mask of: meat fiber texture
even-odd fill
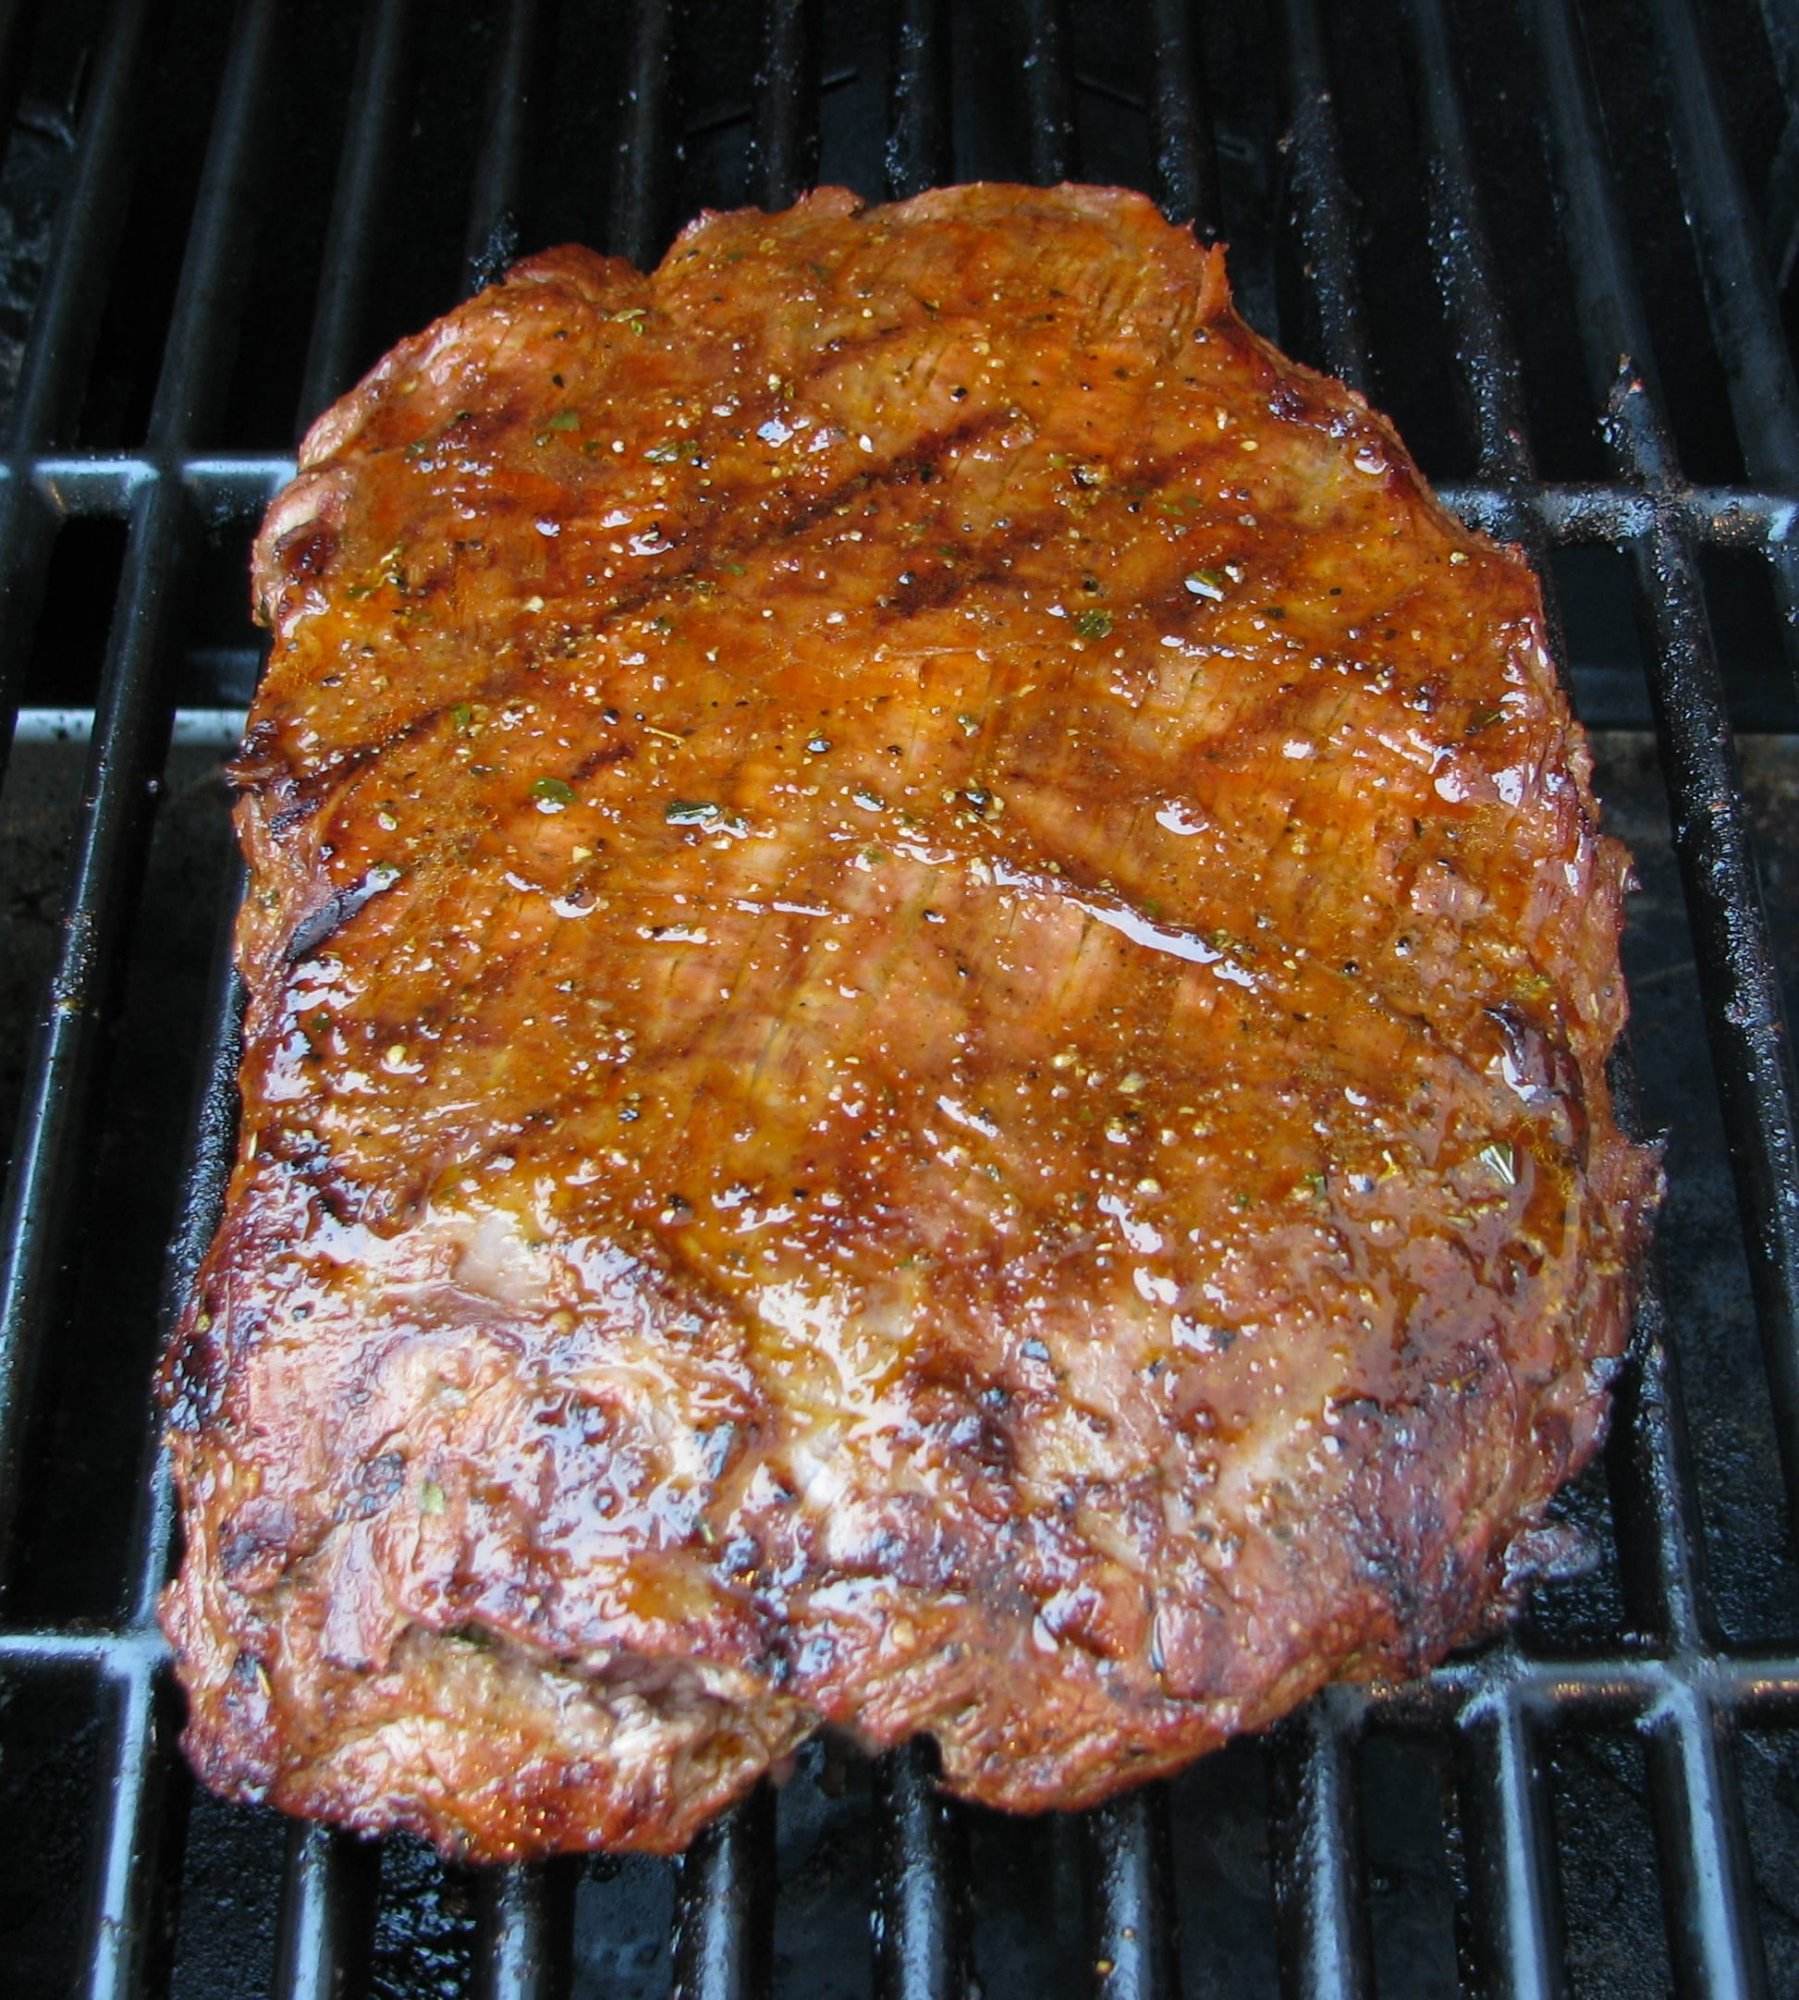
[[[313,428],[255,548],[254,601],[274,643],[236,776],[249,886],[236,941],[247,996],[240,1147],[222,1220],[163,1369],[186,1552],[164,1601],[199,1774],[224,1793],[486,1859],[592,1847],[674,1850],[822,1726],[873,1749],[929,1733],[951,1793],[1012,1810],[1084,1806],[1280,1717],[1330,1678],[1411,1674],[1493,1626],[1541,1538],[1546,1504],[1600,1438],[1659,1172],[1615,1127],[1604,1067],[1626,1012],[1617,948],[1627,855],[1598,831],[1586,744],[1556,681],[1531,571],[1439,508],[1390,427],[1349,390],[1285,359],[1232,313],[1223,257],[1122,191],[965,186],[883,208],[825,189],[786,213],[702,216],[652,276],[575,247],[540,255],[390,354]]]

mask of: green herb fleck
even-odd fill
[[[1185,588],[1192,594],[1214,602],[1224,600],[1226,580],[1222,572],[1214,569],[1198,569],[1188,574],[1184,579]]]
[[[554,432],[565,432],[578,429],[580,424],[580,417],[578,412],[572,409],[563,409],[549,418],[547,424],[547,429]]]
[[[441,1485],[434,1481],[427,1480],[419,1487],[419,1507],[422,1514],[434,1516],[444,1514],[446,1506],[446,1495]]]
[[[1471,716],[1465,732],[1466,736],[1472,736],[1503,721],[1504,713],[1500,707],[1495,706],[1478,709]]]
[[[1102,640],[1111,633],[1113,622],[1110,614],[1103,609],[1089,608],[1079,613],[1074,622],[1076,631],[1083,639]]]
[[[674,463],[680,458],[681,450],[679,444],[671,440],[665,440],[646,449],[642,455],[648,461],[660,464]]]
[[[665,819],[671,826],[709,826],[719,819],[722,809],[714,802],[677,800],[670,803],[665,810]]]
[[[534,781],[531,787],[531,794],[540,804],[540,809],[562,810],[574,802],[575,795],[571,786],[561,778],[546,775]]]
[[[473,712],[472,705],[466,702],[457,702],[450,707],[449,714],[453,726],[459,731],[467,731],[473,724]]]

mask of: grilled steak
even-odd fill
[[[241,1148],[224,1216],[163,1372],[187,1546],[165,1604],[201,1775],[225,1792],[487,1858],[599,1845],[672,1850],[822,1724],[876,1747],[930,1732],[954,1793],[1006,1808],[1081,1806],[1278,1717],[1329,1678],[1419,1670],[1505,1608],[1553,1492],[1594,1450],[1658,1175],[1614,1125],[1603,1068],[1625,1012],[1616,945],[1627,856],[1597,831],[1585,743],[1556,685],[1530,571],[1441,511],[1385,421],[1250,333],[1230,310],[1223,259],[1126,192],[965,186],[882,209],[824,190],[786,214],[703,217],[650,276],[576,248],[541,255],[389,356],[314,428],[256,547],[255,603],[275,642],[238,771],[250,885],[237,940],[247,994]]]

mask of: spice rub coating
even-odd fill
[[[314,428],[256,546],[254,602],[275,643],[237,771],[249,887],[237,937],[246,994],[240,1150],[224,1213],[162,1373],[187,1547],[162,1609],[190,1706],[187,1750],[212,1786],[367,1830],[407,1827],[477,1859],[604,1845],[671,1851],[823,1724],[880,1747],[929,1731],[955,1794],[1017,1810],[1085,1805],[1276,1718],[1331,1677],[1414,1672],[1487,1627],[1530,1565],[1548,1499],[1598,1441],[1658,1173],[1615,1128],[1603,1066],[1625,1016],[1617,946],[1627,856],[1598,830],[1585,743],[1559,692],[1528,567],[1443,513],[1385,421],[1249,332],[1231,310],[1223,260],[1128,192],[967,186],[879,209],[826,189],[786,213],[703,216],[651,276],[577,248],[540,255],[391,354]]]

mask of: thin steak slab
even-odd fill
[[[825,190],[786,213],[702,217],[651,277],[577,248],[541,255],[391,354],[314,428],[256,546],[255,603],[275,642],[237,773],[250,884],[237,939],[247,999],[241,1146],[224,1216],[163,1372],[187,1547],[165,1601],[200,1774],[227,1793],[488,1858],[603,1845],[673,1850],[823,1724],[877,1747],[929,1731],[953,1792],[1012,1809],[1085,1805],[1277,1717],[1331,1677],[1413,1672],[1491,1625],[1541,1542],[1545,1503],[1599,1439],[1658,1173],[1614,1125],[1603,1068],[1625,1014],[1617,948],[1626,854],[1598,833],[1585,742],[1558,689],[1528,568],[1443,513],[1383,419],[1251,334],[1230,310],[1223,260],[1127,192],[974,186],[879,209]]]

